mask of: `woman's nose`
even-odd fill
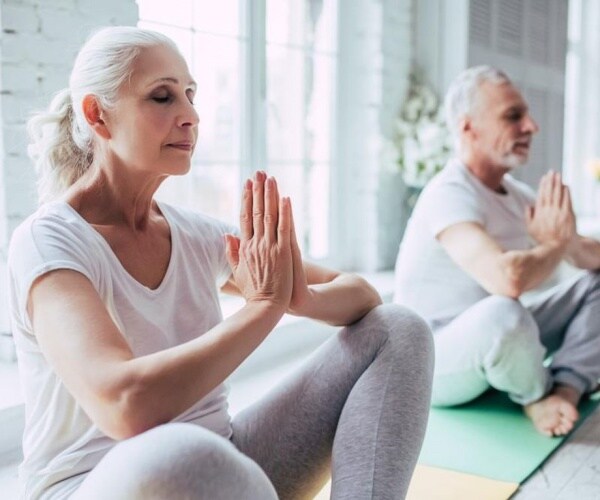
[[[187,101],[185,108],[182,112],[180,116],[178,126],[195,126],[199,124],[199,116],[194,106],[191,102]]]

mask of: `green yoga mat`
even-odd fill
[[[547,457],[564,441],[565,437],[547,437],[538,433],[529,419],[524,415],[521,407],[511,402],[505,394],[494,391],[490,391],[469,404],[451,408],[432,408],[427,431],[419,462],[424,465],[433,466],[476,475],[503,481],[521,483],[540,466]],[[600,401],[600,393],[580,403],[580,423],[593,411]]]

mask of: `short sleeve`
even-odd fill
[[[222,222],[219,222],[214,225],[218,235],[215,241],[215,245],[214,254],[216,258],[216,283],[219,289],[225,284],[231,275],[232,271],[226,256],[226,249],[225,234],[233,234],[239,238],[240,234],[239,228]]]
[[[423,215],[424,221],[433,236],[437,237],[443,230],[453,225],[464,222],[473,222],[485,225],[485,216],[475,193],[471,186],[457,182],[450,182],[433,186],[428,190],[424,191],[419,202],[419,208]]]
[[[91,281],[95,282],[94,266],[91,260],[93,252],[69,226],[67,221],[47,219],[27,219],[13,234],[9,248],[8,261],[9,287],[9,296],[12,319],[18,322],[28,330],[32,329],[26,309],[30,289],[35,280],[48,272],[59,269],[70,269],[81,273]]]

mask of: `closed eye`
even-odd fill
[[[191,89],[187,91],[186,94],[190,103],[193,105],[194,105],[195,92]]]
[[[159,103],[167,103],[171,101],[171,96],[169,95],[165,96],[156,96],[152,97],[152,100]]]

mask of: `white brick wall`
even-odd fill
[[[5,262],[8,243],[12,230],[36,207],[35,184],[33,168],[27,157],[25,126],[27,118],[32,111],[46,107],[54,93],[67,85],[70,68],[78,49],[92,29],[108,25],[136,25],[138,18],[138,7],[134,0],[0,0],[0,194],[0,332],[8,331],[8,320],[6,316],[5,275]]]
[[[2,17],[3,25],[2,27],[5,32],[9,30],[14,32],[23,34],[28,33],[37,33],[39,29],[40,21],[34,8],[30,5],[25,4],[24,2],[14,3],[2,2]]]

